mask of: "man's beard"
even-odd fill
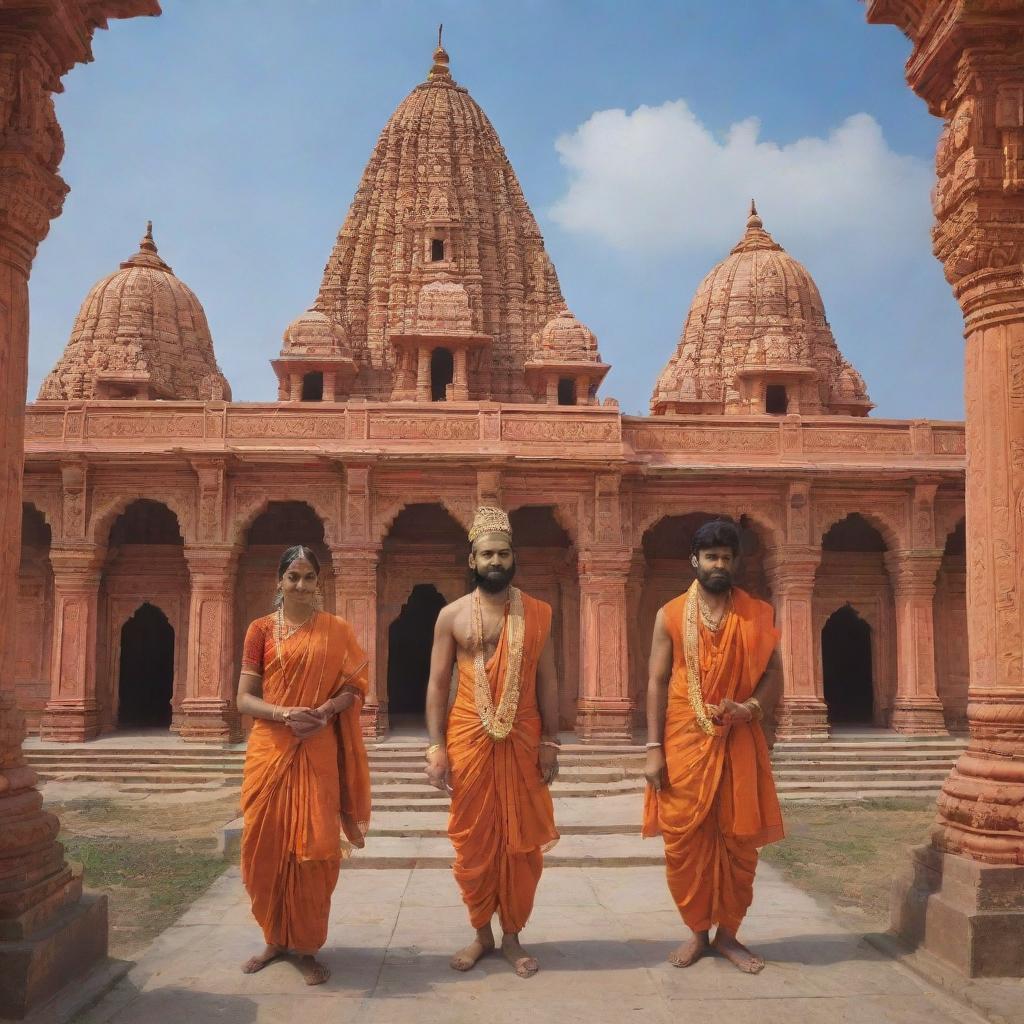
[[[508,570],[496,567],[481,573],[474,567],[473,574],[475,585],[489,593],[498,593],[506,588],[510,584],[516,573],[516,565],[514,561]]]
[[[721,594],[726,592],[733,586],[732,574],[724,570],[715,569],[705,571],[697,570],[697,577],[701,586],[711,594]]]

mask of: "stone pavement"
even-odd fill
[[[838,920],[766,864],[759,868],[755,902],[742,935],[770,961],[762,976],[744,976],[722,959],[709,958],[684,971],[668,965],[664,957],[682,936],[680,920],[666,890],[662,868],[551,868],[544,874],[524,944],[541,959],[541,973],[523,981],[497,956],[463,976],[448,968],[449,955],[471,934],[449,870],[432,868],[344,871],[333,904],[330,935],[323,955],[334,975],[322,988],[305,987],[291,963],[278,962],[255,976],[242,976],[238,965],[261,946],[236,867],[229,870],[177,923],[157,939],[133,970],[97,1005],[77,1019],[82,1024],[265,1024],[269,1022],[386,1024],[393,1022],[527,1024],[599,1024],[626,1019],[658,1024],[719,1019],[728,1024],[799,1024],[808,1021],[878,1024],[964,1024],[981,1020],[846,930]]]

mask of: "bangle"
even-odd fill
[[[289,708],[282,711],[281,716],[281,721],[287,723],[288,723],[290,719],[291,709]]]
[[[660,748],[663,746],[662,742],[649,742],[645,744],[645,748],[649,750],[649,749]]]
[[[443,743],[433,743],[427,747],[425,754],[425,758],[429,760],[432,755],[439,750],[443,749]]]
[[[554,740],[546,739],[542,739],[538,742],[540,746],[547,746],[559,750],[561,746],[560,742]]]
[[[759,701],[756,697],[751,697],[742,704],[749,709],[753,720],[757,721],[762,719],[764,714],[763,709]]]

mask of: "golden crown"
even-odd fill
[[[509,516],[504,510],[491,507],[481,507],[476,510],[469,532],[469,540],[471,544],[481,536],[492,533],[506,534],[511,540],[512,530]]]

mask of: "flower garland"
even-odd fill
[[[482,609],[479,591],[474,591],[472,608],[474,634],[475,704],[484,729],[494,740],[505,740],[515,724],[519,703],[525,631],[525,618],[521,590],[512,586],[509,591],[509,603],[505,626],[508,630],[508,656],[501,695],[497,709],[495,709],[485,664]]]

